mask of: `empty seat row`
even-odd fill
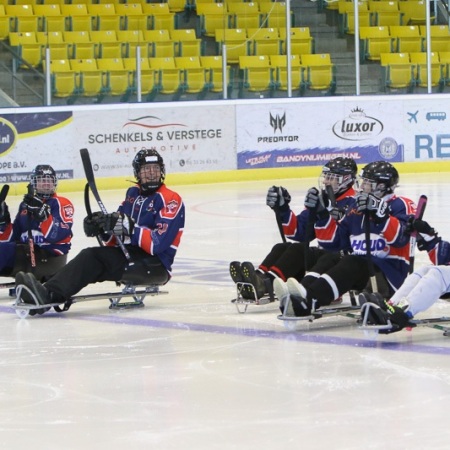
[[[282,90],[287,90],[287,71],[288,61],[286,56],[282,55],[271,55],[267,56],[241,56],[239,59],[239,66],[243,87],[251,91]],[[307,90],[312,90],[323,91],[329,94],[335,93],[336,85],[336,80],[335,67],[329,54],[312,54],[310,55],[291,55],[291,81],[293,89],[297,89],[302,94]]]
[[[397,52],[397,53],[414,52],[421,52],[426,50],[427,43],[425,26],[412,25],[408,26],[372,27],[360,27],[360,58],[362,62],[366,60],[379,60],[382,53]],[[450,37],[448,25],[434,25],[430,27],[430,38],[431,51],[450,51]]]
[[[261,55],[282,55],[287,53],[287,45],[286,28],[277,28],[217,29],[215,33],[216,48],[218,54],[222,54],[222,47],[225,43],[227,47],[227,60],[232,63],[237,63],[240,56]],[[314,38],[310,36],[310,31],[308,27],[294,27],[290,29],[291,45],[291,54],[303,54],[314,53],[315,49],[314,44]]]
[[[359,26],[380,26],[403,25],[414,25],[425,24],[426,18],[426,0],[410,0],[394,2],[380,0],[375,2],[365,1],[358,3],[358,16]],[[341,35],[348,34],[354,34],[355,28],[354,2],[339,1],[338,4],[338,20],[339,32]],[[432,15],[431,20],[435,20]],[[378,6],[373,5],[378,4]]]
[[[59,97],[117,95],[129,95],[136,92],[139,84],[141,93],[148,95],[152,93],[174,94],[178,92],[197,93],[207,90],[218,92],[222,91],[222,62],[220,58],[213,56],[209,57],[153,58],[141,58],[138,65],[136,58],[112,59],[56,60],[51,61],[50,69],[53,95]],[[231,71],[228,75],[231,79]]]
[[[385,89],[406,89],[407,92],[413,92],[415,87],[428,88],[428,78],[427,53],[423,52],[413,52],[411,53],[387,53],[381,55],[382,82]],[[431,59],[430,63],[431,71],[431,87],[437,87],[439,92],[443,91],[445,85],[450,85],[450,51],[448,52],[432,52],[430,55]]]
[[[19,15],[11,14],[7,12],[8,7],[0,5],[0,39],[6,39],[10,32],[49,31],[77,31],[82,30],[86,31],[97,30],[139,30],[162,29],[173,29],[177,28],[177,16],[173,13],[168,13],[162,14],[156,8],[152,13],[132,14],[93,14],[89,13],[85,14],[58,14],[58,10],[54,10],[55,14],[42,13],[34,14],[31,5],[9,5],[12,6],[23,6],[29,8],[23,10],[23,14]],[[59,5],[35,5],[36,10],[39,6],[46,7],[59,7]],[[67,6],[87,6],[85,5],[64,5]],[[167,5],[158,3],[148,5]],[[31,12],[26,15],[25,11]]]
[[[39,67],[45,58],[46,50],[49,47],[50,57],[54,59],[130,57],[135,57],[139,46],[141,56],[149,57],[180,56],[199,56],[203,53],[201,40],[195,37],[195,30],[189,29],[184,30],[149,30],[145,32],[136,31],[99,31],[61,32],[11,33],[9,37],[9,43],[16,52],[19,58],[24,60],[33,67]],[[24,63],[20,61],[19,66],[24,68],[29,67]]]
[[[214,37],[216,29],[235,28],[282,27],[286,27],[286,4],[283,2],[251,2],[247,4],[256,5],[255,11],[251,12],[251,7],[247,6],[247,12],[229,12],[227,9],[232,6],[226,6],[236,3],[203,3],[197,5],[198,25],[198,34]],[[291,25],[294,26],[294,14],[290,10],[290,17]]]

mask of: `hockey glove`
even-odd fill
[[[392,305],[386,301],[385,303],[387,310],[387,318],[391,321],[392,325],[391,329],[384,330],[380,330],[380,333],[384,334],[388,334],[394,332],[400,331],[406,327],[411,327],[415,326],[410,321],[413,317],[407,311],[408,305],[407,304],[402,307],[398,305]]]
[[[120,215],[115,225],[113,230],[113,234],[120,237],[127,236],[131,236],[134,228],[134,222],[132,218],[130,216],[126,215]]]
[[[324,218],[329,214],[323,203],[323,199],[321,202],[321,196],[319,190],[314,187],[309,189],[305,197],[304,206],[311,211],[316,211],[316,217],[320,219]]]
[[[11,219],[8,207],[6,203],[4,202],[2,202],[0,206],[0,226],[7,225],[8,225],[11,223]]]
[[[114,230],[117,223],[121,215],[117,212],[107,214],[103,214],[102,218],[100,222],[102,228],[104,232],[110,234],[114,234]]]
[[[291,197],[287,190],[283,187],[273,186],[269,188],[266,198],[266,204],[272,209],[279,209],[286,212],[289,208],[289,204],[291,200]]]
[[[84,230],[86,236],[91,237],[95,237],[100,235],[104,232],[102,227],[103,223],[103,216],[104,216],[102,212],[96,212],[89,216],[85,217],[83,222],[83,226]]]
[[[414,231],[416,231],[423,235],[435,236],[437,234],[434,228],[431,227],[426,221],[419,219],[414,219],[414,217],[410,217],[408,221],[408,223],[406,231],[410,233]]]
[[[333,207],[329,212],[330,216],[336,221],[340,221],[345,215],[345,209],[341,208]]]
[[[28,211],[33,219],[39,222],[43,222],[43,221],[47,220],[50,215],[51,211],[50,205],[46,203],[39,197],[26,194],[23,200],[26,206]]]
[[[357,211],[358,211],[363,213],[367,211],[371,214],[375,221],[375,222],[379,223],[384,221],[388,218],[390,213],[388,204],[383,200],[370,193],[361,193],[356,197]]]

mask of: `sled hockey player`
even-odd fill
[[[437,233],[427,222],[420,220],[411,220],[411,228],[419,233],[417,241],[419,250],[428,252],[429,257],[433,265],[427,265],[419,268],[407,277],[402,285],[388,301],[376,301],[379,299],[370,297],[371,301],[375,303],[369,310],[367,321],[367,325],[386,325],[391,324],[391,328],[379,329],[379,333],[386,334],[399,331],[407,327],[412,327],[416,326],[411,321],[415,315],[430,308],[439,298],[448,298],[450,293],[450,243],[440,238]]]
[[[49,165],[37,165],[31,173],[29,191],[20,203],[18,212],[13,223],[10,218],[9,208],[4,200],[0,205],[0,276],[13,277],[20,271],[33,271],[35,277],[40,280],[45,280],[66,264],[67,256],[71,246],[74,207],[70,199],[56,195],[58,181],[55,170]],[[29,237],[32,237],[33,244],[30,250]]]
[[[108,214],[96,212],[84,219],[84,230],[87,236],[101,236],[104,246],[87,248],[83,250],[44,284],[39,283],[32,273],[19,272],[16,276],[16,288],[20,285],[27,287],[21,289],[21,300],[25,303],[36,304],[64,303],[88,284],[105,281],[120,281],[124,279],[128,282],[162,285],[168,282],[171,276],[171,269],[184,228],[185,216],[185,208],[180,196],[165,185],[165,166],[162,158],[155,149],[142,149],[136,155],[132,163],[136,185],[128,189],[124,200],[116,212]],[[117,245],[116,236],[121,237],[134,264],[129,264],[124,251]],[[41,314],[50,308],[29,311]]]
[[[368,219],[370,227],[370,249],[378,286],[382,286],[383,295],[391,296],[395,290],[399,288],[408,274],[409,264],[409,245],[410,235],[407,227],[408,221],[415,212],[415,206],[412,200],[404,197],[397,197],[394,192],[399,180],[398,172],[389,162],[378,161],[367,164],[363,169],[359,181],[359,192],[342,220],[338,222],[332,219],[325,208],[320,203],[316,192],[311,190],[307,193],[305,204],[308,208],[317,210],[318,218],[315,224],[316,235],[320,245],[325,249],[338,247],[344,250],[350,246],[352,253],[344,256],[336,262],[322,257],[300,283],[292,277],[285,282],[278,278],[274,282],[274,290],[280,302],[280,309],[284,315],[301,317],[310,315],[312,311],[328,305],[348,291],[352,290],[363,291],[370,283],[370,272],[366,249],[365,225]]]
[[[304,242],[315,240],[314,228],[310,226],[310,211],[306,208],[297,216],[290,208],[291,197],[284,187],[273,186],[268,190],[266,204],[277,213],[282,224],[284,236],[296,242],[285,242],[276,244],[264,259],[256,270],[251,262],[246,261],[241,263],[236,261],[230,263],[230,276],[235,283],[244,282],[241,293],[244,299],[259,299],[267,294],[273,297],[273,280],[278,277],[284,281],[291,277],[301,281],[305,274],[305,249],[308,248],[308,264],[314,264],[326,251],[319,247],[310,247]],[[347,206],[352,202],[355,195],[354,185],[357,175],[357,166],[353,158],[337,157],[324,165],[319,180],[319,189],[313,188],[317,196],[321,195],[325,204],[327,204],[327,213],[337,220],[344,216]],[[336,199],[336,205],[332,206],[325,191],[327,186],[331,186]]]

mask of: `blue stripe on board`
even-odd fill
[[[404,343],[384,341],[376,341],[364,339],[331,336],[308,333],[266,330],[251,328],[242,328],[194,323],[176,321],[178,322],[130,317],[123,317],[108,315],[75,315],[67,318],[105,323],[147,327],[156,328],[169,329],[241,336],[293,341],[320,344],[326,344],[366,348],[375,348],[394,351],[400,351],[440,355],[450,355],[450,346],[443,347],[422,345],[411,343]],[[53,313],[48,313],[41,317],[26,319],[24,320],[41,320],[46,317],[48,318],[57,316],[63,318],[64,315]],[[14,311],[11,307],[0,306],[0,312],[5,313]],[[444,342],[448,338],[443,337]]]

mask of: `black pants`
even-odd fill
[[[33,268],[31,264],[29,245],[28,244],[18,243],[15,250],[15,259],[13,268],[5,268],[5,270],[0,271],[0,276],[13,277],[20,271],[27,272],[32,272],[38,280],[43,281],[48,279],[66,264],[67,260],[67,254],[56,256],[35,245],[34,250],[36,266]]]
[[[285,242],[276,244],[262,262],[259,267],[266,272],[270,271],[276,274],[281,278],[285,280],[291,277],[301,281],[305,275],[306,270],[315,265],[322,256],[327,253],[325,250],[315,247],[310,247],[306,254],[306,246],[302,243]]]
[[[366,256],[349,255],[341,256],[337,254],[330,253],[321,257],[317,263],[305,277],[302,283],[305,287],[308,293],[308,300],[317,299],[317,307],[329,305],[334,300],[345,293],[351,290],[362,291],[370,286],[370,279],[368,263]],[[378,291],[385,297],[392,295],[392,291],[389,286],[383,274],[375,268],[378,287]]]
[[[138,247],[126,246],[134,263],[133,267],[129,265],[121,249],[117,247],[93,247],[84,249],[73,259],[44,284],[49,291],[54,293],[59,300],[67,300],[89,284],[106,281],[118,281],[130,282],[134,284],[147,285],[154,284],[161,285],[166,283],[169,279],[169,274],[157,256],[150,255]]]

